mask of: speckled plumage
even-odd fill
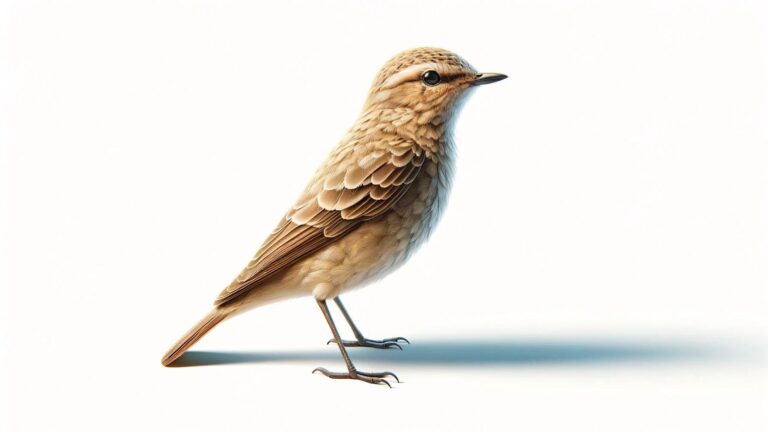
[[[333,298],[347,290],[358,287],[385,274],[405,262],[415,249],[429,237],[445,205],[452,178],[454,151],[451,131],[456,112],[479,74],[462,58],[448,51],[435,48],[419,48],[399,54],[386,63],[374,80],[360,117],[319,168],[296,203],[286,214],[247,266],[217,298],[215,309],[173,347],[162,360],[169,365],[207,331],[225,318],[271,302],[310,294],[321,300]],[[446,85],[427,86],[419,79],[426,69],[435,70],[444,78]]]

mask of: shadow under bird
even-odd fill
[[[439,48],[417,48],[400,53],[386,63],[375,78],[360,117],[319,168],[301,196],[285,215],[246,267],[216,299],[214,309],[176,343],[162,358],[163,365],[170,365],[212,328],[227,318],[272,302],[309,295],[314,297],[330,329],[346,365],[347,372],[331,372],[323,368],[313,370],[335,379],[353,379],[370,383],[390,385],[388,377],[399,381],[392,372],[373,373],[356,370],[345,347],[398,348],[409,341],[401,337],[377,340],[367,339],[354,324],[339,295],[382,276],[400,266],[431,234],[445,206],[451,185],[454,158],[453,125],[464,100],[475,87],[506,79],[504,74],[478,72],[460,56]],[[356,337],[354,341],[342,340],[327,305],[328,299],[335,302]]]

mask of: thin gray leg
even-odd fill
[[[316,300],[332,332],[348,370],[348,373],[338,372],[331,372],[324,368],[320,367],[313,370],[313,373],[319,372],[332,379],[351,379],[358,380],[374,384],[383,384],[391,387],[391,385],[385,378],[389,376],[399,382],[398,378],[393,372],[370,373],[356,370],[342,342],[325,300]]]
[[[362,333],[357,327],[339,297],[335,297],[334,301],[352,330],[356,340],[354,341],[341,340],[341,343],[346,347],[368,347],[381,349],[396,348],[403,349],[399,342],[410,343],[405,337],[397,337],[378,340],[374,340],[365,338]],[[328,344],[338,342],[332,339],[328,341]]]

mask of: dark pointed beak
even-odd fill
[[[503,74],[497,73],[481,73],[476,75],[474,80],[470,86],[475,86],[488,84],[503,80],[507,78],[507,76]]]

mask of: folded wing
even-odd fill
[[[382,216],[406,193],[420,171],[426,156],[417,146],[404,142],[384,146],[358,144],[338,149],[314,177],[304,194],[287,214],[239,276],[218,296],[215,305],[222,305],[257,287],[297,262],[348,234],[365,221]]]

